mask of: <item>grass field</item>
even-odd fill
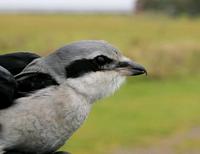
[[[45,55],[68,42],[84,39],[104,39],[119,47],[128,56],[145,65],[149,73],[148,77],[143,76],[129,79],[127,83],[113,96],[95,104],[91,114],[83,126],[62,149],[67,150],[75,154],[133,154],[131,153],[142,154],[147,148],[147,154],[154,154],[151,149],[157,145],[164,148],[155,150],[161,150],[161,154],[170,149],[174,150],[170,153],[190,153],[195,150],[200,154],[200,135],[193,135],[197,138],[192,137],[188,138],[186,134],[192,134],[195,127],[195,134],[200,134],[200,48],[200,19],[176,18],[171,18],[160,16],[123,16],[93,15],[94,16],[69,15],[0,15],[0,49],[2,52],[19,51],[35,51],[43,55]]]

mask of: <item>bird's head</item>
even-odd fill
[[[113,93],[123,82],[127,76],[133,76],[147,73],[144,67],[134,62],[120,53],[119,50],[108,43],[104,41],[98,41],[86,40],[72,43],[61,48],[52,54],[46,57],[40,58],[36,60],[26,67],[22,73],[29,72],[41,72],[46,73],[50,75],[60,84],[65,84],[69,86],[79,93],[84,95],[88,97],[93,101],[109,95]]]

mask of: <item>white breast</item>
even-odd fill
[[[70,89],[56,88],[53,87],[42,90],[31,96],[17,100],[17,104],[9,109],[4,110],[0,112],[0,122],[3,128],[0,139],[0,146],[7,148],[13,148],[21,150],[25,152],[31,151],[34,152],[41,153],[54,151],[64,144],[67,139],[79,128],[86,118],[90,110],[90,104],[82,97],[77,97],[74,92]]]

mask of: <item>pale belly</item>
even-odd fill
[[[90,108],[89,106],[77,106],[68,110],[63,114],[59,114],[56,112],[51,112],[51,110],[47,110],[41,113],[37,113],[33,112],[33,113],[28,112],[24,115],[19,115],[23,113],[18,113],[18,117],[10,117],[11,113],[8,117],[15,120],[7,121],[4,125],[4,129],[3,136],[0,140],[0,146],[16,151],[28,153],[33,152],[39,154],[47,153],[55,151],[61,147],[70,137],[82,124],[86,118],[89,112]]]

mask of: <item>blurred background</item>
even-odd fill
[[[119,91],[113,96],[97,103],[94,107],[90,115],[82,127],[73,135],[71,139],[62,149],[72,152],[74,154],[200,154],[200,15],[200,0],[90,0],[0,0],[0,48],[1,54],[9,52],[20,51],[30,51],[35,52],[41,55],[46,55],[69,42],[86,39],[96,39],[105,40],[115,45],[126,55],[145,66],[149,72],[149,76],[140,76],[129,79]]]

